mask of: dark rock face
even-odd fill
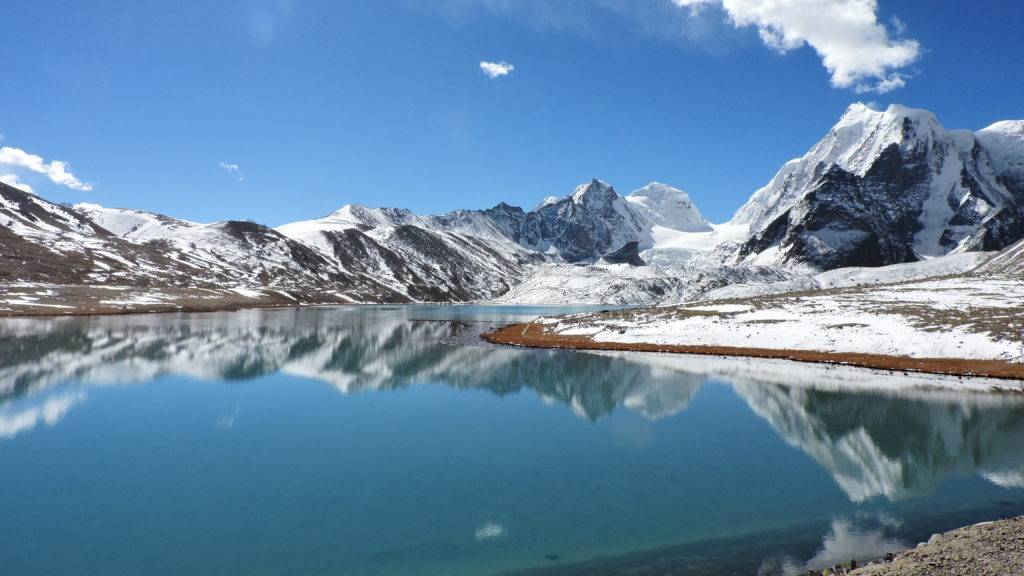
[[[920,208],[915,208],[915,199],[927,193],[925,177],[920,163],[905,163],[901,161],[898,149],[894,146],[883,152],[875,166],[862,178],[832,165],[819,179],[816,186],[795,204],[747,240],[741,247],[739,253],[742,258],[777,245],[786,256],[783,262],[806,263],[823,270],[849,266],[878,266],[918,260],[912,249],[914,233],[919,230]]]
[[[821,270],[853,266],[880,266],[908,262],[953,251],[999,250],[1024,237],[1024,178],[1019,177],[1018,165],[1024,157],[1024,145],[1013,144],[1008,135],[946,131],[929,112],[893,108],[884,113],[852,107],[842,121],[803,158],[784,167],[775,180],[740,211],[753,215],[751,233],[736,253],[736,259],[766,263],[801,264]],[[839,161],[856,167],[856,172],[841,167]],[[996,141],[997,148],[986,148],[985,141]]]
[[[522,245],[542,252],[553,247],[562,258],[569,262],[592,261],[632,240],[642,240],[649,226],[645,219],[608,185],[594,179],[586,185],[579,188],[572,196],[548,203],[527,214],[518,240]]]
[[[634,240],[627,243],[618,250],[606,254],[601,258],[606,262],[614,264],[628,264],[632,266],[645,266],[646,264],[640,255],[639,250],[639,242]]]
[[[490,220],[507,236],[515,242],[519,244],[521,237],[521,232],[526,218],[526,214],[522,208],[509,205],[503,202],[492,208],[482,211],[482,214]]]
[[[343,231],[322,233],[332,245],[333,255],[346,270],[382,283],[387,279],[394,279],[391,283],[403,286],[409,297],[404,297],[392,288],[387,289],[397,301],[412,299],[417,301],[456,302],[495,297],[511,288],[506,278],[515,277],[523,267],[523,262],[499,252],[482,239],[469,235],[438,232],[407,224],[396,227],[385,245],[364,232],[352,227]]]

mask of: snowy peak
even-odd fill
[[[618,195],[610,184],[596,179],[593,179],[587,183],[577,186],[570,196],[571,201],[576,204],[584,204],[596,202],[605,202],[612,201],[618,197]]]
[[[733,223],[749,225],[751,236],[738,253],[741,260],[759,264],[797,263],[821,269],[849,266],[878,266],[942,255],[954,250],[990,250],[1004,247],[1024,233],[1024,141],[1015,122],[1001,122],[977,133],[946,130],[931,112],[894,105],[881,112],[863,104],[853,104],[834,127],[804,156],[788,163],[736,213]]]
[[[397,208],[374,208],[359,204],[348,204],[328,215],[324,220],[342,224],[348,224],[352,226],[363,226],[373,228],[385,226],[396,226],[413,223],[417,218],[410,210]]]
[[[975,133],[975,136],[988,153],[993,165],[993,169],[997,175],[1006,179],[1024,183],[1024,120],[1008,120],[995,123]]]
[[[947,132],[931,112],[892,104],[886,111],[877,111],[864,104],[852,104],[825,138],[816,145],[804,159],[829,165],[836,165],[851,173],[863,175],[886,149],[894,144],[902,148],[926,147],[937,141],[949,138]]]
[[[686,192],[664,184],[653,182],[627,195],[626,200],[636,207],[654,224],[676,230],[687,232],[702,232],[712,230],[711,226],[694,204]]]
[[[1010,135],[1015,135],[1020,137],[1024,137],[1024,120],[1005,120],[996,122],[989,126],[979,131],[979,132],[990,133],[998,133]]]
[[[116,235],[121,237],[141,240],[163,238],[172,234],[181,229],[202,226],[201,224],[176,219],[159,214],[129,209],[109,208],[93,203],[80,203],[73,206],[74,210]]]
[[[55,235],[67,232],[89,236],[102,235],[108,233],[70,208],[47,201],[34,194],[4,183],[0,183],[0,227],[4,227],[16,234],[23,236],[51,237]]]
[[[652,225],[640,211],[616,192],[612,186],[599,180],[594,179],[576,187],[570,196],[557,199],[547,199],[537,209],[526,214],[519,240],[522,245],[530,249],[560,257],[568,262],[595,261],[605,254],[618,250],[631,241],[636,241],[644,248],[649,247],[652,241],[650,230]]]

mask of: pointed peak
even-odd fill
[[[631,192],[627,196],[627,198],[646,197],[664,197],[669,195],[676,196],[682,196],[688,198],[690,197],[685,191],[670,185],[653,181],[638,189]]]
[[[850,104],[847,108],[843,115],[854,114],[858,114],[868,112],[880,113],[881,111],[874,102],[869,102],[867,103],[858,101]]]
[[[511,205],[504,201],[500,201],[497,205],[485,211],[496,211],[505,212],[509,211],[518,212],[523,212],[523,209],[520,207]]]
[[[574,202],[578,202],[588,195],[596,193],[606,195],[610,192],[612,194],[616,194],[612,186],[606,182],[596,179],[592,179],[588,182],[577,186],[571,196]]]
[[[937,117],[930,111],[923,109],[912,108],[898,104],[891,104],[885,111],[885,115],[901,118],[909,118],[930,121],[938,124]]]
[[[874,103],[855,102],[848,107],[834,128],[841,128],[853,125],[870,125],[891,124],[909,119],[936,126],[940,126],[936,116],[928,110],[912,108],[898,104],[891,104],[884,111],[879,109]]]
[[[362,209],[366,209],[366,207],[360,204],[346,204],[338,209],[330,213],[330,215],[345,215],[350,214],[354,211],[357,211]]]

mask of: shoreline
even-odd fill
[[[533,322],[511,324],[480,336],[492,344],[537,348],[602,351],[643,352],[713,356],[723,356],[786,360],[798,362],[829,364],[888,371],[922,373],[964,377],[978,377],[1015,380],[1024,380],[1024,364],[1007,362],[999,360],[976,360],[960,358],[918,358],[859,353],[828,352],[824,351],[700,345],[682,345],[645,343],[597,342],[586,336],[564,336],[547,331],[544,324]]]
[[[57,310],[45,308],[40,308],[29,310],[0,310],[0,319],[61,318],[102,317],[154,314],[236,312],[246,310],[256,310],[311,307],[317,306],[354,305],[358,304],[328,303],[316,303],[286,304],[271,302],[263,303],[234,303],[214,306],[154,305],[149,308],[120,308],[114,307],[91,309],[85,310],[81,309]]]
[[[110,316],[145,314],[231,312],[248,309],[271,309],[295,307],[357,304],[350,300],[327,294],[292,292],[267,289],[257,290],[221,288],[109,286],[36,284],[0,284],[0,318],[20,318]]]

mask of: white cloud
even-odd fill
[[[21,182],[17,174],[4,174],[0,176],[0,182],[19,189],[26,192],[35,194],[31,186],[25,183]]]
[[[76,190],[89,192],[93,189],[92,185],[81,181],[68,170],[68,163],[56,160],[46,163],[41,156],[28,153],[20,149],[11,147],[0,147],[0,166],[10,166],[24,168],[34,172],[46,175],[52,182]]]
[[[240,167],[237,163],[231,163],[219,162],[218,166],[228,172],[231,173],[237,177],[238,181],[244,181],[246,176],[241,172]]]
[[[886,92],[905,85],[907,74],[901,70],[916,60],[920,53],[920,44],[915,40],[892,38],[877,17],[877,0],[671,0],[675,5],[695,10],[714,5],[721,6],[735,27],[756,26],[765,45],[781,53],[809,45],[819,54],[826,69],[830,72],[832,85],[841,88],[852,88],[859,92]],[[893,20],[897,35],[902,34],[905,28],[901,21]]]
[[[493,79],[508,75],[516,68],[511,64],[507,62],[495,62],[481,61],[479,65],[481,69],[489,78]]]

